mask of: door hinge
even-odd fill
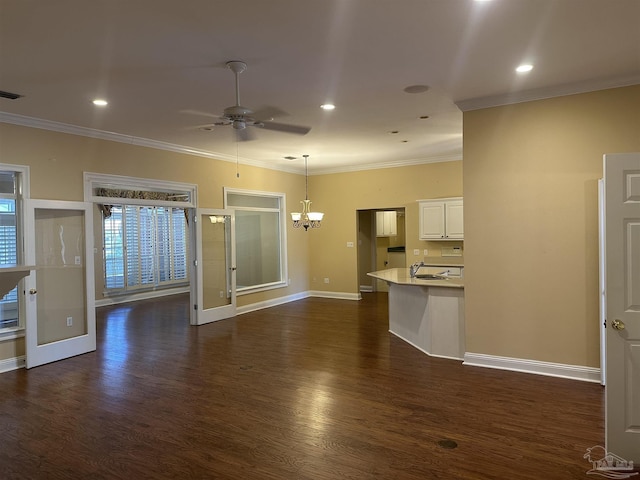
[[[607,322],[605,318],[605,321],[603,323],[605,330],[607,327]]]
[[[194,260],[193,263],[194,266],[197,266],[198,264],[197,260]]]
[[[197,304],[194,304],[194,310],[197,310]]]

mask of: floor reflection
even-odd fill
[[[133,310],[133,306],[129,305],[110,309],[103,316],[99,316],[98,321],[98,326],[100,330],[99,336],[102,340],[101,344],[98,350],[103,359],[101,373],[103,384],[109,391],[120,390],[124,389],[125,375],[125,367],[130,354],[130,344],[127,327],[127,323],[130,319],[130,314]]]

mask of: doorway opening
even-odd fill
[[[367,273],[391,268],[406,268],[405,242],[406,238],[405,225],[405,207],[390,207],[388,208],[357,210],[358,238],[358,279],[360,292],[373,292],[388,291],[387,284],[368,276]]]

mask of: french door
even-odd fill
[[[88,203],[38,200],[27,200],[25,204],[26,218],[25,233],[26,263],[35,267],[31,275],[25,278],[26,312],[26,367],[30,368],[96,350],[96,329],[94,299],[94,274],[92,205]]]
[[[195,233],[194,263],[191,299],[196,299],[192,309],[191,324],[199,325],[235,316],[236,312],[236,276],[234,228],[235,220],[233,211],[229,210],[207,209],[196,209],[195,220]]]

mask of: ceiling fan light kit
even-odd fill
[[[305,200],[299,201],[302,205],[302,212],[292,212],[291,216],[294,228],[304,227],[305,231],[309,228],[319,228],[324,215],[322,212],[311,212],[311,202],[308,198],[308,176],[307,163],[309,155],[303,155],[305,162]]]

